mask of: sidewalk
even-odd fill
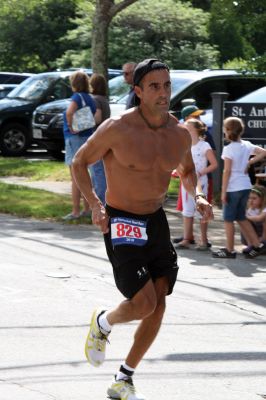
[[[6,183],[9,184],[19,185],[29,187],[37,189],[45,190],[60,194],[71,194],[71,183],[67,181],[62,182],[60,181],[30,181],[26,179],[28,178],[23,177],[11,176],[9,177],[0,177],[0,182]]]

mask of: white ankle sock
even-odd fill
[[[107,319],[107,311],[106,311],[101,315],[100,316],[98,321],[100,329],[102,332],[102,333],[106,335],[110,333],[112,329],[112,325],[110,325]]]
[[[130,367],[125,363],[122,365],[121,365],[120,369],[117,374],[116,377],[116,381],[126,379],[133,376],[135,369]]]

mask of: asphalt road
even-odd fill
[[[83,349],[91,313],[96,306],[111,308],[123,299],[115,288],[101,236],[93,227],[68,225],[24,219],[0,215],[0,384],[0,400],[106,400],[106,389],[113,375],[123,360],[129,347],[136,323],[115,326],[107,350],[107,361],[99,368],[90,367],[85,360]],[[265,326],[266,322],[265,257],[246,261],[241,255],[235,260],[213,260],[208,253],[199,253],[192,250],[181,252],[179,259],[180,271],[173,295],[168,298],[165,319],[158,337],[137,370],[135,383],[148,400],[259,400],[266,397],[266,341]],[[177,233],[176,216],[169,214],[168,218],[173,232]]]

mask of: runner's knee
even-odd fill
[[[134,300],[133,303],[134,305],[136,318],[134,319],[140,320],[145,318],[151,314],[155,311],[157,305],[156,298],[155,296],[143,296],[143,298],[139,301],[134,303]]]

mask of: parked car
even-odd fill
[[[0,149],[3,156],[20,156],[26,151],[33,142],[32,129],[32,114],[36,107],[42,104],[56,100],[69,98],[72,94],[69,80],[69,76],[73,73],[73,69],[66,71],[59,71],[43,73],[34,75],[24,81],[8,94],[5,98],[0,100]],[[123,73],[119,70],[108,70],[111,77]],[[91,76],[92,70],[90,69],[83,70]]]
[[[22,82],[26,79],[34,75],[35,74],[25,73],[5,72],[0,72],[0,99],[5,98],[7,95],[9,93],[14,89]]]
[[[264,146],[266,145],[266,86],[264,86],[246,95],[241,97],[234,101],[226,101],[224,104],[224,113],[225,117],[233,116],[241,118],[245,124],[245,128],[243,136],[246,139],[251,141],[256,144]]]
[[[208,125],[211,124],[212,114],[211,110],[212,104],[211,92],[221,91],[230,93],[229,98],[233,100],[253,90],[265,85],[266,79],[266,75],[264,76],[240,73],[232,70],[213,70],[197,71],[171,70],[170,73],[172,85],[172,91],[170,109],[173,114],[180,118],[182,106],[181,101],[187,98],[191,98],[195,99],[197,106],[207,111],[205,116],[208,120]],[[69,99],[63,101],[46,104],[37,108],[33,117],[33,131],[34,139],[56,157],[62,158],[62,152],[64,148],[63,127],[63,113],[66,109],[69,103]],[[126,103],[129,86],[125,84],[122,76],[109,80],[111,116],[114,116],[124,112]]]

